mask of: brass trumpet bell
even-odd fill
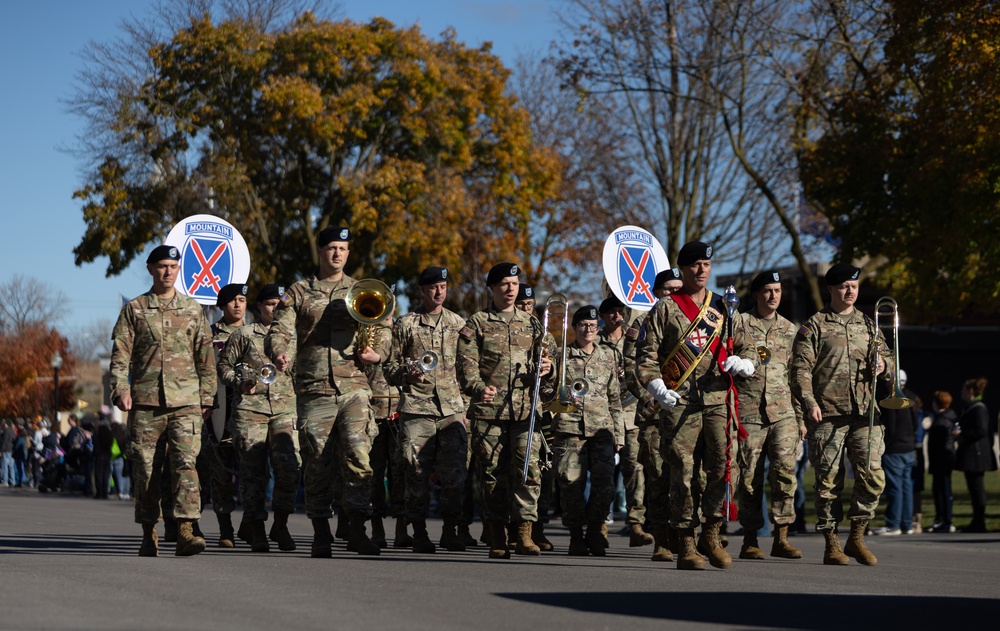
[[[345,298],[346,307],[350,316],[359,323],[357,346],[360,350],[371,346],[374,340],[375,326],[388,318],[392,313],[395,302],[395,298],[388,285],[377,279],[362,279],[350,288]]]
[[[755,348],[759,356],[761,365],[765,365],[769,364],[771,357],[771,351],[765,346],[759,346]]]

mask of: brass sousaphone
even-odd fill
[[[376,326],[391,316],[395,303],[394,295],[388,285],[377,279],[370,278],[361,280],[351,287],[345,298],[347,309],[352,318],[359,323],[359,327],[356,348],[360,350],[373,345]]]

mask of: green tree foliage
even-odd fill
[[[830,124],[815,144],[803,148],[802,175],[806,193],[830,220],[848,258],[868,257],[880,263],[875,279],[895,295],[907,312],[907,320],[930,322],[996,315],[1000,309],[1000,278],[995,269],[1000,256],[1000,138],[995,131],[1000,127],[1000,22],[994,2],[943,0],[919,2],[887,1],[887,35],[877,53],[866,59],[854,58],[851,82],[843,82],[828,103]]]
[[[349,275],[404,282],[412,292],[419,269],[431,264],[447,265],[459,280],[457,302],[476,306],[489,263],[508,258],[524,260],[529,250],[528,227],[532,211],[559,186],[555,157],[533,144],[527,113],[505,89],[509,72],[486,46],[474,50],[457,41],[453,31],[432,42],[416,28],[400,29],[380,17],[367,24],[319,19],[307,11],[282,27],[264,28],[252,20],[228,19],[216,23],[206,14],[148,49],[143,78],[96,109],[81,108],[93,121],[98,108],[106,117],[105,129],[119,142],[102,144],[98,165],[76,196],[82,200],[87,230],[75,252],[77,265],[109,255],[108,275],[119,273],[149,244],[158,240],[176,221],[196,212],[210,212],[229,220],[246,238],[252,258],[251,283],[288,282],[309,273],[316,265],[315,235],[326,226],[348,225],[354,233]]]

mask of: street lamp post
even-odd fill
[[[57,350],[53,356],[50,364],[54,371],[54,401],[52,425],[52,431],[57,432],[61,430],[59,418],[59,371],[63,364],[63,359],[61,355]]]

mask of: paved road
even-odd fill
[[[417,555],[405,550],[387,550],[379,557],[358,557],[336,542],[333,559],[309,559],[310,526],[303,514],[293,515],[289,523],[300,549],[291,553],[251,554],[245,546],[232,550],[210,549],[197,557],[179,558],[169,553],[154,559],[136,557],[140,530],[132,521],[131,504],[3,489],[0,493],[0,574],[3,584],[0,629],[323,629],[662,629],[761,628],[796,629],[897,629],[952,628],[957,621],[985,623],[1000,611],[1000,535],[922,535],[871,539],[870,546],[880,559],[878,567],[826,567],[821,564],[822,538],[816,535],[798,536],[792,541],[806,552],[803,560],[736,561],[730,571],[678,572],[673,565],[649,562],[650,547],[628,548],[626,538],[614,536],[606,559],[567,557],[568,532],[552,527],[557,552],[538,557],[491,561],[482,547],[470,552]],[[218,535],[211,515],[203,528],[209,536]],[[440,533],[440,522],[433,522],[432,535]]]

